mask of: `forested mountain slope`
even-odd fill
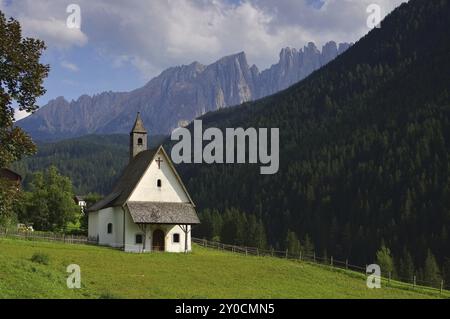
[[[114,182],[129,160],[129,136],[124,134],[122,135],[90,135],[78,138],[52,143],[38,143],[38,153],[15,164],[13,168],[25,177],[24,182],[26,188],[29,181],[29,174],[41,170],[45,169],[52,165],[56,166],[62,175],[69,176],[73,183],[75,192],[80,195],[85,195],[90,192],[95,192],[101,194],[105,194],[109,192],[113,186]],[[150,147],[154,147],[165,138],[162,136],[149,136],[149,143]]]
[[[448,237],[450,218],[450,1],[436,1],[412,0],[394,11],[382,23],[380,28],[372,31],[341,56],[300,83],[282,92],[259,101],[207,114],[202,117],[204,126],[231,127],[280,127],[280,169],[277,175],[259,176],[259,165],[184,165],[182,171],[198,208],[217,209],[222,212],[232,207],[261,219],[265,226],[269,244],[279,247],[295,246],[296,237],[304,242],[311,238],[317,251],[364,265],[374,261],[375,253],[383,243],[390,248],[395,259],[398,273],[408,277],[424,268],[426,257],[435,255],[442,270],[446,258],[450,258],[450,242]],[[238,222],[232,227],[220,227],[221,220],[207,215],[206,222],[213,226],[207,235],[234,238],[237,242],[244,241],[242,228],[245,222]],[[200,228],[200,237],[206,229]]]

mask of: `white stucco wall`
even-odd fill
[[[99,234],[98,231],[98,212],[89,212],[88,215],[88,237],[94,239],[96,239]]]
[[[143,252],[144,248],[144,244],[136,244],[136,234],[140,234],[145,235],[143,231],[138,225],[134,223],[128,211],[123,216],[124,208],[120,207],[102,209],[98,212],[89,213],[89,236],[95,238],[98,236],[100,245],[108,245],[114,247],[123,247],[126,252]],[[132,193],[128,201],[159,202],[181,202],[188,203],[189,199],[183,188],[169,164],[169,160],[161,150],[156,155],[154,160],[147,169],[140,181]],[[152,249],[152,237],[155,229],[161,229],[165,235],[165,251],[170,252],[184,252],[185,238],[185,232],[177,225],[148,225],[146,230],[145,239],[145,252],[150,252]],[[180,243],[173,243],[173,234],[179,233],[180,237]],[[107,234],[107,227],[108,223],[113,223],[113,230],[112,234]],[[188,251],[191,251],[191,237],[189,231],[188,236]],[[159,156],[162,160],[159,169],[156,160]],[[161,187],[156,186],[158,179],[161,180]],[[125,221],[125,244],[123,235],[124,228]]]
[[[107,245],[113,247],[123,247],[123,209],[120,207],[112,207],[101,210],[97,212],[97,231],[100,245]],[[109,235],[107,231],[109,222],[112,224],[112,233]]]
[[[185,232],[177,225],[148,225],[146,229],[145,240],[145,251],[143,244],[136,244],[135,240],[137,234],[145,235],[142,229],[132,221],[131,216],[127,213],[125,217],[126,223],[125,221],[126,228],[125,235],[125,251],[130,252],[152,252],[152,247],[153,233],[157,228],[163,231],[165,235],[165,252],[184,252],[185,242]],[[173,236],[176,232],[180,235],[180,243],[173,243]],[[191,236],[189,231],[188,236],[188,251],[191,251]],[[187,227],[190,231],[190,226]]]
[[[168,161],[161,149],[157,155],[156,153],[155,160],[150,165],[139,183],[130,196],[129,201],[144,201],[167,202],[190,202],[183,188],[179,182],[175,174],[168,163]],[[162,159],[161,167],[159,170],[157,161],[158,157]],[[161,187],[157,187],[157,180],[161,179]]]

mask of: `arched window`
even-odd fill
[[[143,242],[143,235],[141,234],[136,234],[135,239],[135,243],[138,244],[142,244]]]
[[[162,183],[161,179],[158,179],[157,182],[157,187],[160,188],[162,187]]]
[[[113,224],[112,223],[108,223],[107,228],[107,232],[108,234],[112,234],[113,226]]]
[[[142,146],[143,144],[143,139],[142,138],[138,138],[138,146]]]

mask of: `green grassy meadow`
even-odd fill
[[[267,257],[246,256],[203,248],[195,245],[192,253],[186,254],[155,253],[151,254],[132,254],[108,248],[92,246],[8,239],[0,239],[0,298],[221,298],[286,298],[290,299],[307,298],[440,298],[439,293],[421,289],[412,290],[399,283],[393,283],[388,288],[384,282],[382,289],[367,289],[363,274],[300,262]],[[68,275],[65,268],[70,264],[78,264],[81,268],[82,289],[67,289],[66,282]],[[33,262],[31,258],[36,252],[49,256],[48,265]],[[445,291],[443,297],[450,297],[449,293]]]

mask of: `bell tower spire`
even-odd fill
[[[130,161],[138,154],[143,151],[147,150],[147,132],[145,128],[139,112],[138,112],[134,126],[131,132],[130,133]]]

